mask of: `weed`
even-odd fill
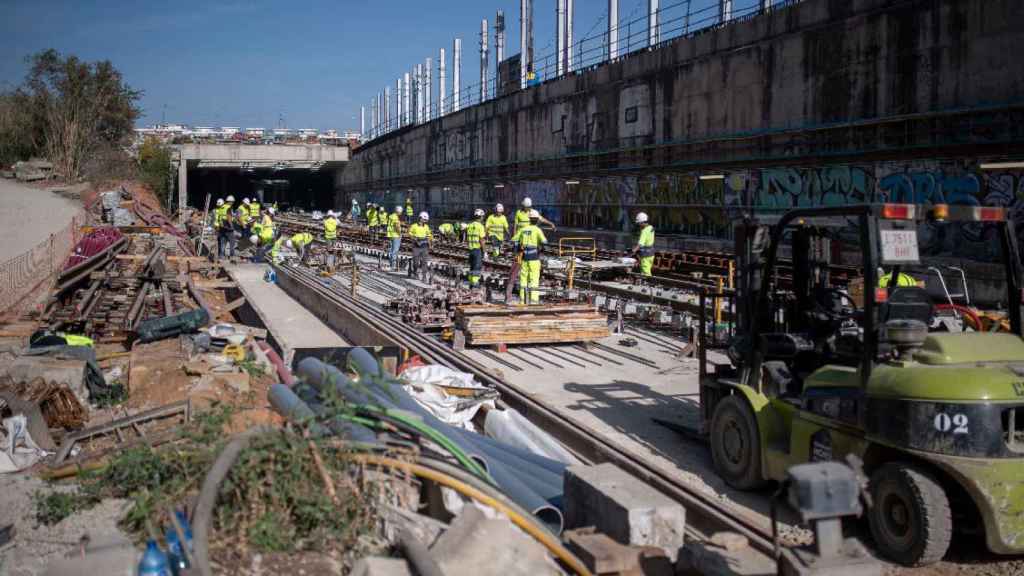
[[[262,364],[249,360],[245,360],[238,362],[238,366],[248,373],[250,377],[255,378],[265,375],[266,371]]]
[[[96,505],[100,500],[88,491],[63,492],[63,491],[45,492],[41,490],[33,493],[33,499],[36,511],[36,521],[42,525],[51,526],[79,511],[86,510]]]

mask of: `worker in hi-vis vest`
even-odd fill
[[[402,227],[400,216],[402,213],[402,205],[396,205],[392,214],[388,217],[386,233],[388,244],[388,257],[390,266],[394,270],[398,270],[398,257],[401,245]]]
[[[419,222],[415,223],[410,226],[408,231],[412,244],[412,260],[409,269],[409,277],[415,277],[426,276],[427,265],[429,257],[429,251],[433,236],[429,224],[429,215],[426,211],[419,213]]]
[[[655,237],[654,230],[648,221],[648,215],[643,212],[639,212],[635,218],[635,222],[640,228],[640,232],[637,243],[631,252],[639,259],[640,270],[642,275],[648,277],[652,276],[652,270],[654,258],[654,247]]]
[[[504,212],[504,206],[499,202],[495,207],[495,212],[487,217],[485,225],[488,241],[491,245],[492,249],[492,255],[495,257],[499,256],[502,243],[506,240],[509,229],[509,224]]]
[[[470,288],[474,288],[478,286],[482,275],[483,255],[485,248],[485,242],[486,230],[483,223],[484,215],[484,210],[478,208],[474,212],[474,220],[467,225],[466,234],[466,239],[469,250],[469,271],[468,276]]]
[[[539,213],[535,210],[531,210],[529,214],[529,222],[518,229],[512,241],[517,251],[521,254],[522,260],[519,275],[520,288],[519,293],[521,303],[526,304],[539,303],[539,285],[541,272],[540,251],[541,245],[546,244],[547,240],[542,230],[537,225],[540,219]]]

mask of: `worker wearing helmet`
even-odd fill
[[[238,224],[240,233],[249,231],[252,218],[249,209],[250,201],[248,198],[244,198],[241,205],[236,209],[236,223]]]
[[[361,213],[360,207],[357,200],[353,197],[351,207],[349,213],[349,219],[354,222],[358,221],[360,217]]]
[[[281,247],[290,241],[286,236],[282,235],[273,242],[273,243],[269,253],[270,260],[275,263],[280,263],[283,258],[280,252]]]
[[[398,257],[401,245],[402,227],[400,216],[402,213],[402,205],[396,205],[393,212],[388,218],[386,231],[386,235],[388,242],[388,258],[392,269],[398,270]]]
[[[409,277],[419,277],[421,272],[425,276],[429,254],[430,244],[433,239],[433,236],[429,226],[429,215],[426,211],[419,213],[419,221],[413,224],[409,228],[409,233],[412,243],[412,259],[409,271]]]
[[[637,242],[632,251],[633,255],[639,258],[641,275],[647,277],[651,277],[654,258],[654,249],[655,235],[653,227],[648,223],[648,215],[644,212],[639,212],[635,218],[635,222],[640,228],[640,233]]]
[[[517,233],[520,227],[529,224],[531,211],[536,212],[532,207],[532,199],[526,196],[522,201],[520,209],[517,210],[514,216],[514,222],[515,229],[513,233]],[[557,229],[554,223],[542,216],[537,211],[538,217],[538,223],[542,223],[548,226],[553,230]]]
[[[224,257],[225,246],[230,246],[230,237],[232,233],[230,218],[230,205],[225,203],[224,199],[217,199],[213,217],[213,224],[217,240],[217,261]]]
[[[366,212],[367,218],[368,229],[371,234],[375,234],[378,224],[378,214],[377,209],[374,203],[368,203]]]
[[[485,240],[486,236],[486,229],[483,223],[484,217],[484,210],[478,208],[474,212],[474,219],[467,225],[466,232],[466,239],[469,250],[469,284],[472,289],[478,286],[482,274],[483,256],[486,244]]]
[[[336,217],[336,213],[332,210],[328,210],[327,217],[322,222],[325,242],[329,245],[333,243],[337,240],[337,229],[339,222]]]
[[[509,228],[509,224],[507,219],[504,214],[504,208],[502,204],[498,203],[495,207],[495,212],[487,217],[485,228],[486,226],[488,241],[492,247],[492,254],[495,258],[500,255],[500,248],[507,236]]]
[[[249,206],[249,211],[250,217],[254,220],[260,217],[261,204],[258,198],[255,198],[250,201]]]
[[[522,260],[519,275],[520,288],[519,293],[521,304],[530,304],[539,303],[539,286],[541,270],[540,253],[540,246],[547,243],[545,235],[538,225],[541,215],[535,210],[530,210],[528,223],[518,228],[512,240],[516,250],[520,253]]]
[[[287,241],[288,248],[295,250],[298,254],[300,261],[305,259],[308,248],[313,243],[313,235],[307,232],[302,232],[292,235]]]
[[[407,197],[405,201],[405,214],[406,218],[410,221],[412,220],[414,214],[413,203],[411,197]]]

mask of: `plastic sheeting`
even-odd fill
[[[23,470],[33,465],[48,454],[38,446],[29,433],[27,419],[22,413],[3,420],[5,438],[3,447],[0,453],[0,473],[8,473]]]
[[[494,407],[494,399],[480,399],[449,394],[441,386],[471,390],[485,391],[489,389],[474,381],[472,374],[456,371],[441,365],[428,365],[409,368],[402,373],[402,379],[407,382],[405,389],[419,404],[440,420],[448,424],[467,429],[472,429],[471,421],[483,405]]]
[[[570,466],[583,463],[566,449],[555,439],[532,423],[527,420],[515,410],[507,409],[505,410],[492,410],[487,413],[484,426],[485,431],[488,436],[498,441],[563,463]]]

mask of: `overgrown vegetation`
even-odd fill
[[[381,529],[376,509],[381,500],[380,484],[362,482],[363,472],[346,457],[348,448],[338,441],[322,439],[313,441],[299,434],[274,431],[257,438],[243,451],[219,490],[211,545],[233,555],[244,548],[264,552],[315,550],[353,559],[377,551],[384,541],[375,537]],[[132,503],[121,523],[123,529],[143,539],[147,522],[160,523],[168,507],[179,506],[197,494],[207,472],[226,442],[223,431],[234,413],[230,408],[219,406],[197,417],[192,424],[183,429],[179,439],[155,450],[145,445],[120,452],[104,469],[83,476],[78,491],[36,495],[37,518],[44,523],[53,523],[75,512],[89,508],[104,498],[127,498]],[[328,485],[336,492],[331,497]]]
[[[155,138],[147,138],[138,149],[138,163],[140,178],[144,184],[148,186],[160,201],[166,210],[171,204],[170,194],[171,190],[170,184],[171,170],[171,150]]]
[[[137,105],[141,92],[132,89],[110,61],[86,62],[73,55],[65,56],[50,48],[28,57],[29,70],[21,86],[10,92],[0,95],[0,161],[8,163],[34,155],[48,158],[54,165],[55,172],[68,182],[80,179],[89,156],[102,156],[101,152],[119,152],[126,146],[139,112]]]

